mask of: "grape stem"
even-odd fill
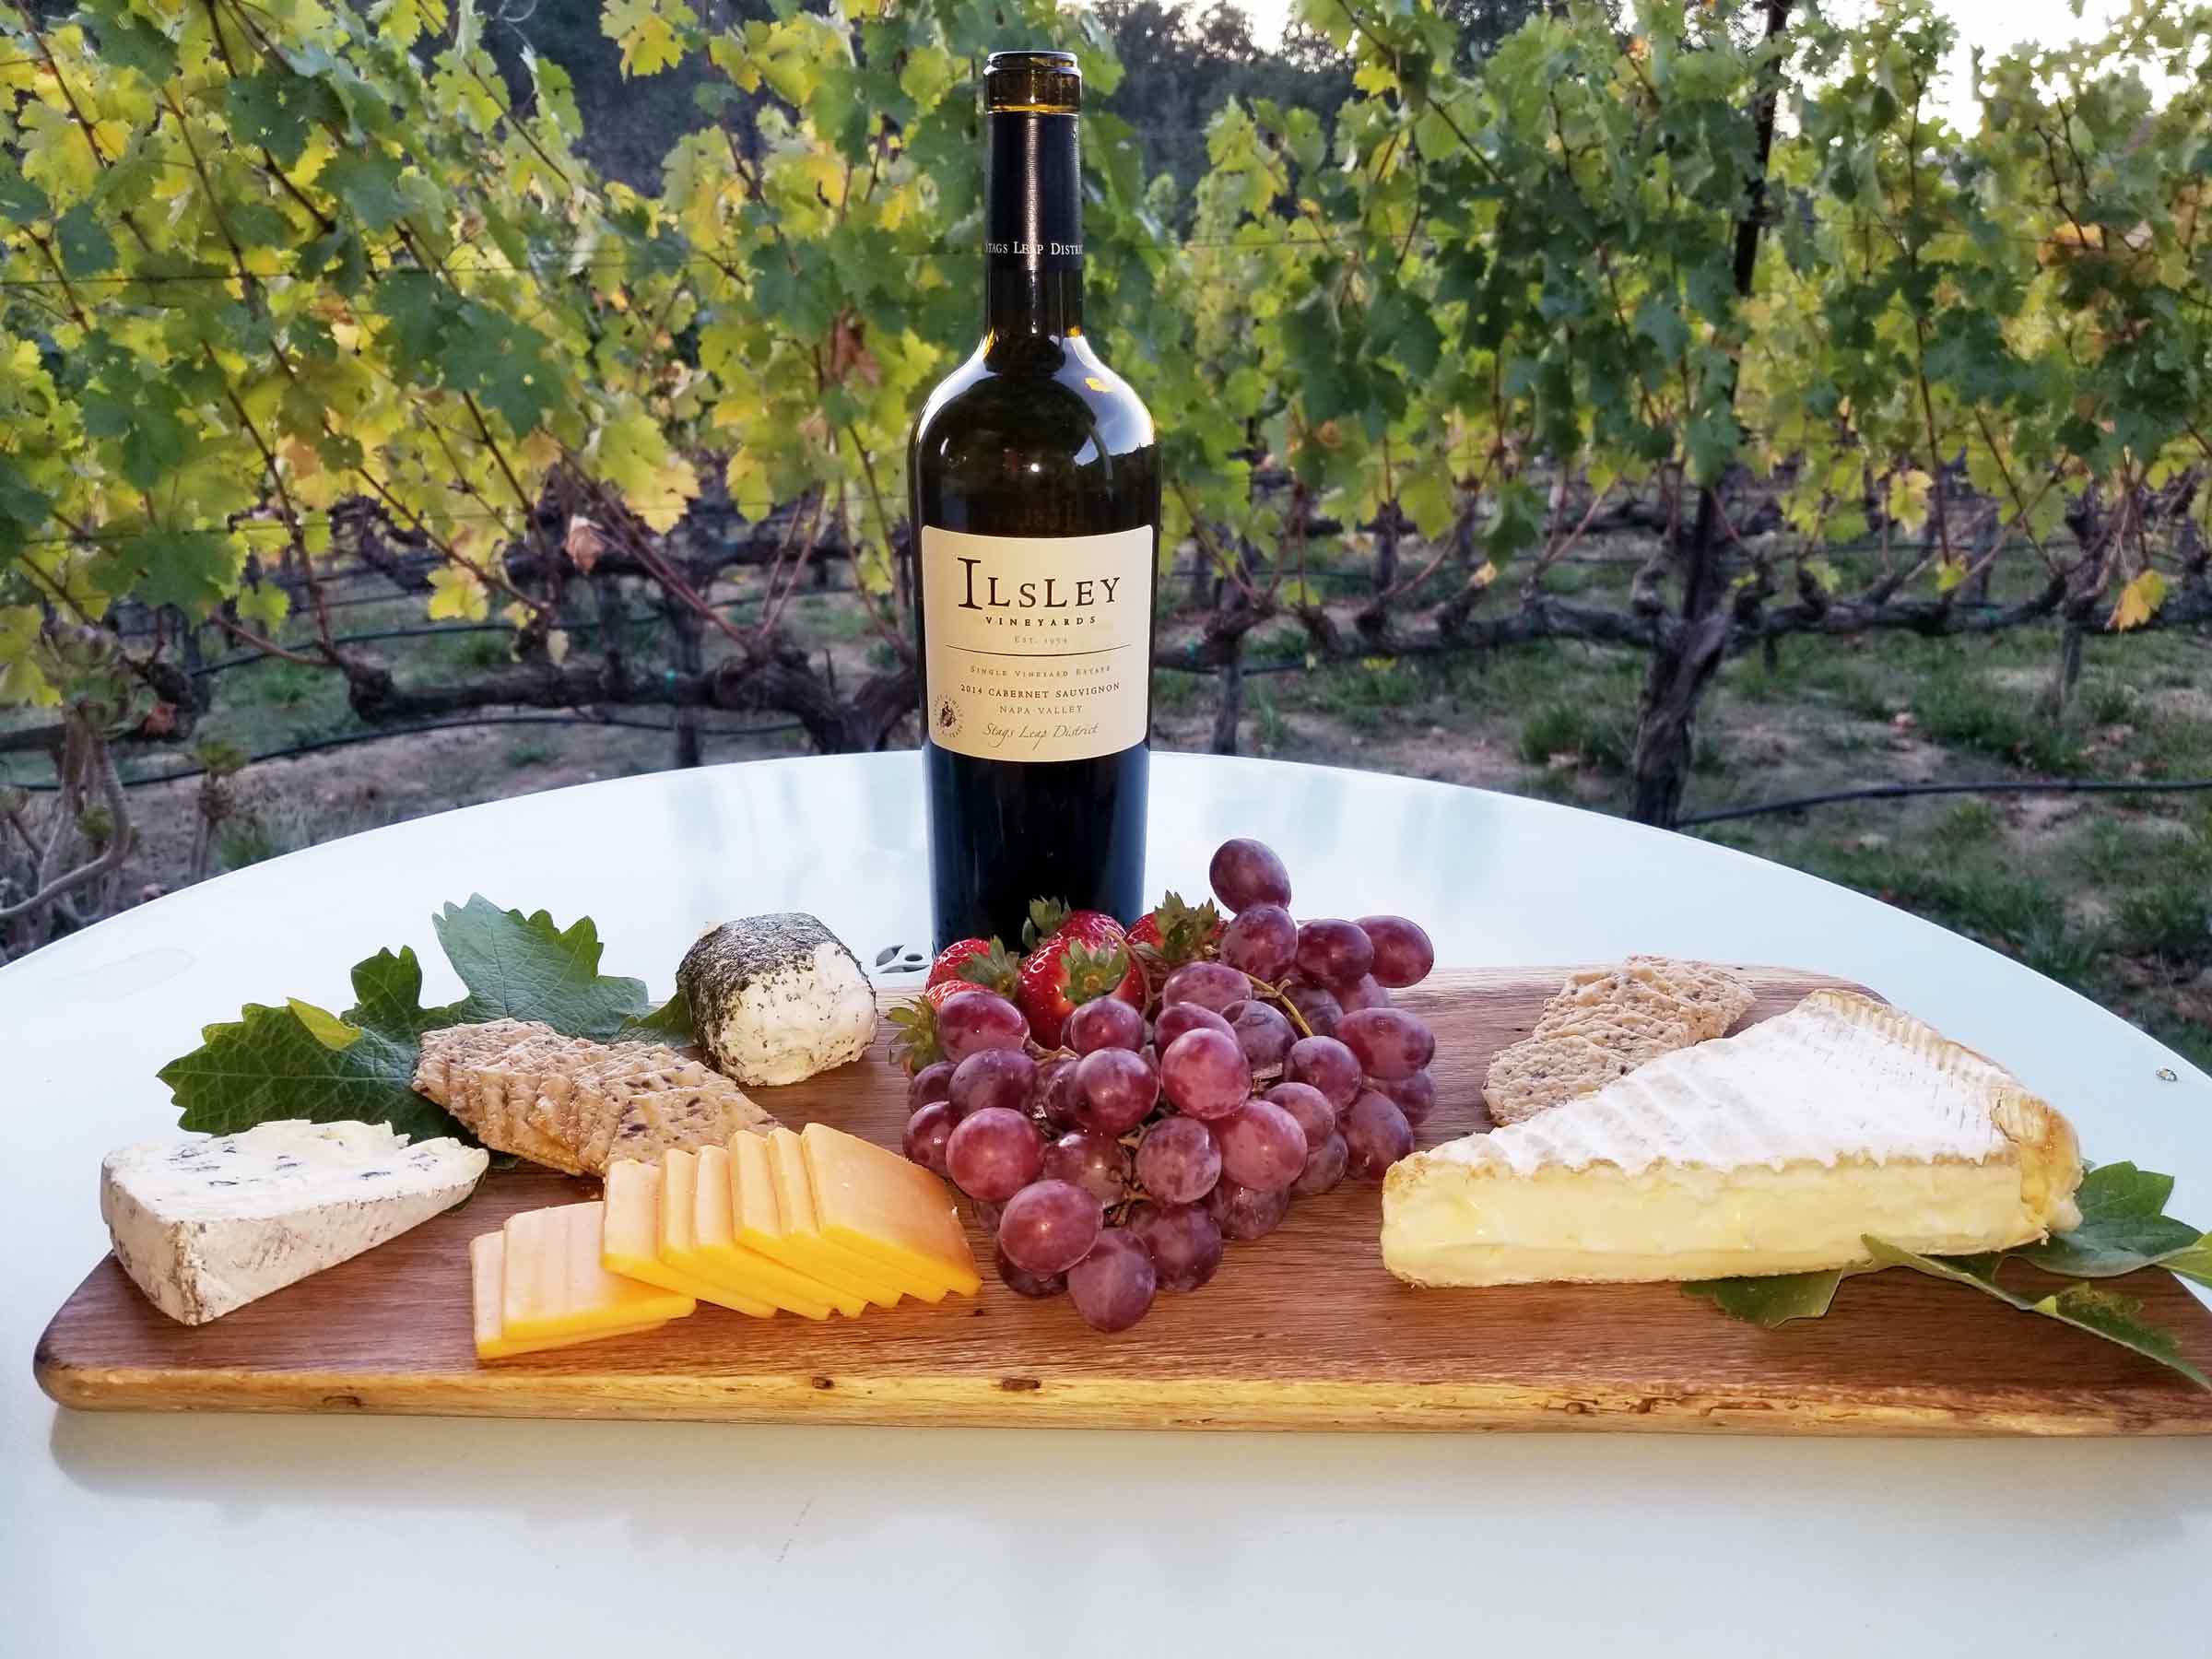
[[[1301,1037],[1310,1038],[1315,1034],[1300,1012],[1288,998],[1285,990],[1258,978],[1248,974],[1252,983],[1265,998],[1277,1005]]]

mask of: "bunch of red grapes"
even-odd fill
[[[912,1076],[904,1152],[973,1198],[995,1235],[997,1272],[1011,1289],[1039,1299],[1065,1293],[1094,1329],[1119,1332],[1144,1317],[1159,1290],[1194,1291],[1217,1273],[1228,1241],[1255,1241],[1279,1225],[1293,1197],[1327,1193],[1349,1175],[1374,1178],[1414,1148],[1413,1128],[1431,1112],[1433,1035],[1422,1021],[1391,1005],[1390,991],[1418,983],[1433,967],[1433,946],[1421,927],[1400,916],[1295,921],[1288,871],[1270,848],[1243,838],[1223,843],[1209,864],[1211,888],[1233,919],[1184,910],[1185,960],[1172,964],[1153,952],[1142,991],[1121,990],[1080,1003],[1066,1019],[1060,1049],[1040,1049],[1016,1003],[986,988],[958,989],[935,1005],[935,1035],[944,1056]],[[1193,915],[1204,920],[1195,943],[1187,940]]]

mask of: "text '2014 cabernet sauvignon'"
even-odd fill
[[[1073,55],[1048,51],[993,53],[984,73],[987,179],[984,335],[976,351],[931,394],[918,419],[909,461],[916,537],[932,888],[936,943],[994,934],[1016,945],[1030,899],[1045,896],[1128,919],[1140,908],[1144,857],[1152,609],[1161,491],[1159,444],[1144,405],[1102,362],[1082,331],[1082,242],[1077,131],[1082,83]]]

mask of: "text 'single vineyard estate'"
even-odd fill
[[[1050,51],[993,53],[983,77],[989,187],[984,222],[985,327],[977,351],[930,394],[915,427],[910,468],[920,571],[924,742],[935,942],[994,934],[1016,942],[1030,899],[1042,894],[1122,917],[1142,910],[1152,605],[1161,492],[1159,444],[1144,405],[1100,359],[1082,330],[1082,248],[1077,140],[1081,82],[1073,55]]]

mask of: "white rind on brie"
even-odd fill
[[[1477,1285],[1562,1280],[1641,1282],[1810,1271],[1865,1263],[1867,1233],[1924,1253],[1959,1253],[2008,1248],[2077,1224],[2078,1149],[2066,1121],[1993,1062],[1945,1039],[1920,1020],[1853,994],[1822,991],[1773,1020],[1655,1060],[1606,1088],[1513,1126],[1465,1138],[1399,1162],[1385,1180],[1382,1252],[1392,1272],[1419,1285]]]
[[[351,1122],[317,1124],[302,1120],[265,1123],[236,1135],[133,1145],[108,1154],[101,1166],[100,1206],[119,1264],[156,1307],[184,1324],[203,1324],[395,1237],[466,1197],[488,1164],[486,1152],[446,1137],[413,1145],[387,1125]]]

